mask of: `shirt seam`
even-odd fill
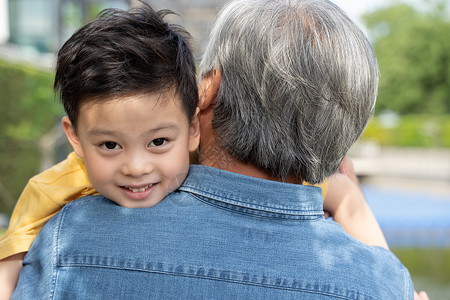
[[[201,196],[209,198],[215,201],[223,202],[224,203],[241,207],[274,213],[292,215],[309,216],[321,214],[322,211],[320,211],[313,207],[309,208],[298,209],[290,208],[285,207],[283,208],[276,207],[265,204],[248,201],[244,201],[235,199],[230,199],[211,192],[203,191],[191,186],[184,185],[178,189],[189,193],[196,197]]]
[[[109,269],[125,270],[130,271],[151,273],[168,275],[184,277],[195,278],[199,278],[203,279],[234,283],[244,285],[248,285],[271,288],[282,290],[286,290],[298,292],[303,292],[313,294],[319,294],[323,295],[332,296],[341,299],[353,299],[353,297],[342,295],[337,294],[330,292],[314,290],[314,289],[299,288],[295,288],[291,286],[281,286],[273,284],[265,284],[261,283],[224,278],[209,276],[204,276],[191,274],[181,273],[159,270],[150,270],[142,268],[135,268],[120,266],[110,266],[94,264],[80,263],[66,263],[63,265],[59,266],[60,268],[83,267],[89,267]],[[363,298],[369,297],[369,299],[374,299],[373,297],[367,294],[363,294]],[[357,293],[358,297],[362,296],[361,293],[354,291]]]
[[[279,219],[299,221],[313,221],[318,220],[322,218],[323,214],[322,212],[315,211],[311,211],[305,214],[282,212],[283,213],[251,207],[238,205],[225,202],[218,200],[214,200],[212,201],[205,199],[198,195],[192,193],[192,197],[208,205],[231,212],[254,217],[272,219]]]
[[[407,299],[411,299],[410,290],[410,281],[408,279],[409,275],[408,277],[408,273],[406,269],[407,268],[403,268],[404,279],[405,283],[405,295],[407,295]]]
[[[60,251],[59,246],[60,248],[59,241],[59,237],[61,233],[64,217],[67,209],[65,209],[71,205],[67,204],[60,210],[56,221],[56,226],[53,235],[53,240],[52,238],[53,246],[53,254],[52,252],[53,258],[53,272],[51,284],[50,289],[50,299],[54,299],[56,290],[56,285],[58,278],[59,272],[58,267],[59,255]]]

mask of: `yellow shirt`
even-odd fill
[[[63,207],[68,202],[84,196],[92,195],[97,193],[89,182],[84,165],[84,160],[80,158],[73,152],[68,155],[67,159],[30,179],[19,199],[12,214],[8,230],[0,241],[0,259],[2,259],[21,252],[27,252],[35,238],[45,223]]]
[[[53,216],[67,203],[78,198],[90,195],[98,194],[90,183],[85,170],[84,160],[80,158],[73,152],[68,155],[67,159],[30,179],[19,199],[12,214],[8,230],[0,241],[0,260],[15,254],[28,251],[35,238],[46,222]],[[317,186],[322,188],[323,195],[325,198],[327,187],[327,182]]]

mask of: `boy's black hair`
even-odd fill
[[[198,89],[196,79],[195,62],[187,40],[190,36],[182,27],[164,22],[163,17],[174,12],[167,10],[155,11],[147,3],[142,3],[139,7],[133,8],[128,11],[113,9],[103,10],[96,19],[77,30],[58,52],[57,65],[54,86],[55,91],[60,91],[60,96],[65,110],[76,131],[79,111],[82,104],[91,99],[99,100],[105,98],[119,97],[141,93],[160,93],[172,90],[180,97],[183,109],[191,122],[198,103]]]

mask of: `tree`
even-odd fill
[[[417,113],[444,114],[450,114],[450,23],[447,4],[446,0],[423,1],[425,9],[421,10],[406,4],[398,3],[378,10],[363,16],[363,21],[368,29],[369,36],[372,40],[379,62],[381,74],[377,107],[377,113],[386,110],[391,110],[401,114]]]
[[[0,89],[1,93],[0,104],[0,212],[10,213],[22,190],[30,177],[39,172],[41,161],[41,154],[39,146],[39,139],[58,123],[63,113],[61,106],[53,95],[52,83],[53,75],[47,71],[38,70],[32,67],[15,64],[0,60]]]

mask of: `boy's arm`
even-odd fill
[[[45,223],[67,203],[72,200],[85,196],[95,194],[96,192],[91,185],[87,177],[84,166],[84,162],[73,153],[70,153],[66,160],[41,173],[30,179],[15,206],[8,229],[0,241],[0,260],[15,254],[28,251],[31,244],[38,233]]]
[[[366,244],[372,246],[378,246],[389,249],[387,243],[376,219],[366,201],[362,192],[351,161],[348,157],[345,157],[339,168],[339,172],[331,176],[328,180],[328,190],[324,202],[324,208],[333,218],[337,222],[350,234],[357,239]],[[414,291],[414,300],[429,300],[428,294],[424,291],[419,292]]]
[[[20,271],[22,268],[22,262],[26,252],[22,252],[8,257],[0,261],[0,300],[9,300],[16,286],[18,279]]]
[[[18,201],[14,209],[7,232],[0,241],[0,300],[10,289],[14,289],[17,282],[18,274],[21,270],[23,257],[28,250],[31,244],[45,223],[63,207],[67,202],[84,196],[96,194],[87,177],[84,166],[84,162],[73,153],[71,153],[66,160],[34,177],[29,181]]]
[[[328,178],[328,190],[324,202],[324,208],[333,218],[337,222],[351,235],[365,244],[373,246],[379,246],[388,249],[388,245],[376,219],[367,203],[359,185],[351,160],[346,157],[340,165],[339,172]]]

